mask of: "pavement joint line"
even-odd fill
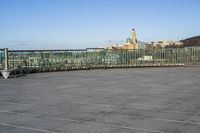
[[[57,96],[62,97],[84,97],[84,95],[78,95],[64,94],[65,95],[61,94],[43,94],[40,96],[52,96],[59,97]],[[157,97],[162,97],[160,96],[147,96],[143,95],[145,96],[139,96],[142,97],[146,97],[144,98],[148,97],[150,99]],[[4,93],[0,93],[0,95],[15,95],[16,91],[14,94]],[[166,105],[167,106],[173,104],[175,102],[176,104],[177,101],[181,101],[179,100],[181,99],[177,100]],[[24,95],[31,96],[33,95],[27,94]],[[139,95],[133,94],[134,96],[138,96]],[[179,98],[183,97],[181,96],[183,95],[179,96]],[[120,95],[122,94],[117,94]],[[128,91],[127,93],[129,93]]]
[[[26,88],[26,90],[40,89],[45,90],[49,90],[49,88],[41,88],[38,87],[34,88]],[[66,89],[66,90],[74,88],[82,90],[81,89],[80,87],[82,86],[77,86],[79,87],[64,88],[59,88],[59,87],[56,89]],[[134,90],[130,90],[130,88],[125,90],[127,91],[125,92],[130,92],[131,93],[132,92],[133,93],[137,91],[139,91],[139,89]],[[102,91],[108,91],[106,89],[97,89],[95,90]],[[168,88],[166,89],[157,89],[157,91],[168,90]],[[87,90],[92,90],[95,88],[87,88]],[[170,92],[164,92],[167,93],[172,93]],[[104,87],[104,88],[108,87],[106,86]],[[174,91],[177,90],[176,88]],[[124,89],[119,89],[122,90]],[[50,95],[52,94],[47,94]],[[129,87],[130,87],[130,86],[129,85]],[[102,87],[102,88],[103,88],[103,87]]]
[[[83,95],[78,95],[66,94],[62,95],[64,94],[43,94],[40,96],[54,96],[58,97],[56,96],[63,97],[86,97]],[[157,96],[146,96],[144,95],[139,97],[143,97],[147,98],[148,97],[150,99],[157,97],[160,97],[156,95]],[[134,91],[126,91],[126,93],[134,93]],[[124,93],[121,93],[119,94],[116,95],[119,96],[123,94]],[[33,95],[27,94],[24,95],[31,96]],[[133,94],[131,95],[137,96],[139,95]],[[47,90],[49,91],[49,89],[44,89]],[[105,89],[100,89],[103,90],[105,91]],[[12,94],[10,95],[15,95],[13,94]],[[98,90],[100,90],[99,88]],[[0,94],[1,96],[1,92]],[[4,96],[4,93],[3,94]]]
[[[19,126],[11,124],[8,124],[0,122],[0,125],[10,127],[18,128],[30,130],[43,132],[46,133],[59,133],[57,132],[56,132],[45,130],[35,128],[31,128],[27,127]]]
[[[115,127],[127,129],[132,130],[144,131],[156,133],[168,133],[166,132],[153,130],[142,128],[131,127],[125,126],[120,126],[112,124],[106,123],[108,124],[104,123],[91,122],[80,120],[71,119],[65,118],[53,117],[42,115],[33,114],[25,113],[19,113],[11,111],[7,111],[3,110],[5,111],[0,110],[0,111],[8,113],[14,113],[21,114],[29,116],[42,117],[52,119],[54,119],[68,121],[76,122],[80,122],[88,124],[98,125],[102,125]],[[49,133],[56,133],[58,132],[54,132],[48,131],[50,132],[46,131]],[[1,122],[0,124],[1,126]],[[19,127],[21,127],[20,125]],[[26,128],[25,126],[24,128]],[[39,128],[38,130],[40,130]]]
[[[73,96],[73,97],[80,97],[81,95],[69,95],[69,94],[65,94],[65,95],[59,95],[59,96]],[[58,95],[55,94],[42,94],[42,95],[51,95],[51,96],[54,96],[55,95],[55,96],[58,96]],[[133,90],[133,91],[126,91],[126,93],[131,93],[132,92],[133,93],[133,92],[136,92],[137,90]],[[168,94],[168,93],[176,92],[177,90],[180,90],[180,89],[176,89],[174,91],[165,93]],[[143,97],[149,97],[149,98],[153,98],[156,97],[155,95],[154,97],[151,96],[143,96]],[[106,91],[106,89],[97,89],[98,90]],[[8,93],[0,93],[0,96],[1,94],[8,94]],[[31,88],[30,90],[33,90],[34,88]],[[49,90],[49,89],[43,89],[43,90]],[[40,89],[40,88],[35,88],[35,89]],[[135,94],[132,94],[138,96],[138,95]],[[160,96],[157,96],[157,97],[160,97]],[[26,90],[28,90],[27,88]],[[12,91],[13,92],[13,91]],[[142,97],[142,96],[141,96]],[[181,96],[180,97],[181,97]]]
[[[55,96],[68,97],[68,96],[75,97],[84,97],[84,95],[78,95],[66,94],[62,95],[64,94],[41,94],[43,97],[43,95],[46,96]],[[133,94],[137,91],[126,91],[126,93],[130,93],[128,94],[133,93],[132,95],[133,96],[139,96],[135,94]],[[140,97],[145,97],[146,98],[147,97],[151,99],[152,98],[157,97],[155,96],[147,96],[144,95]],[[96,90],[106,91],[106,89],[98,89]],[[43,89],[41,90],[49,91],[49,89]],[[0,93],[0,95],[3,95],[7,93],[5,93]],[[116,94],[119,95],[124,94],[122,93],[120,94]],[[11,93],[10,95],[15,95]],[[27,94],[25,95],[29,95],[31,94]],[[88,91],[91,89],[86,90]],[[36,88],[37,90],[39,89],[37,88]],[[29,89],[32,90],[34,89]],[[26,90],[28,90],[27,88]]]
[[[177,100],[175,100],[170,103],[166,105],[161,109],[164,109],[168,107],[168,106],[176,104],[178,101],[182,100],[182,98],[181,100],[182,96],[179,96]],[[181,89],[178,88],[176,89],[171,92],[170,92],[166,94],[172,93],[174,93]]]
[[[118,106],[114,105],[102,104],[93,103],[77,102],[68,102],[74,104],[79,104],[92,105],[108,107],[119,108],[134,109],[142,110],[153,111],[159,111],[171,113],[176,113],[181,114],[179,113],[188,114],[195,115],[195,113],[191,112],[181,111],[177,111],[161,109],[157,108],[158,109],[152,108],[153,109],[141,108],[139,106],[135,107],[137,106],[133,107],[135,106]],[[0,103],[15,104],[23,105],[32,106],[38,106],[45,107],[49,107],[52,105],[44,105],[30,104],[22,103],[8,102],[4,102],[0,101]]]
[[[174,101],[164,106],[162,109],[166,109],[168,107],[177,103],[177,100]]]
[[[163,107],[162,109],[166,109],[168,106],[174,105],[174,104],[177,104],[179,101],[183,100],[181,96],[179,97],[179,99],[175,100],[172,102]],[[192,97],[192,95],[189,96],[189,97]],[[195,106],[195,107],[199,107],[199,106]],[[174,91],[173,91],[174,92]],[[194,106],[193,107],[194,107]]]
[[[37,87],[33,88],[26,88],[26,90],[40,89],[45,90],[49,90],[49,88],[44,88]],[[56,89],[73,89],[71,88],[82,89],[80,87],[82,86],[77,86],[79,87],[65,88],[67,87],[63,88],[59,88],[59,87]],[[139,89],[133,90],[130,91],[130,89],[126,89],[126,92],[134,92],[139,91]],[[105,89],[107,86],[101,88],[105,88],[103,89],[99,89],[99,88],[95,90],[104,91],[106,91],[106,89]],[[164,88],[166,89],[157,89],[158,91],[162,90],[160,91],[164,90],[168,90],[168,88]],[[87,90],[90,90],[94,88],[92,88],[87,88]],[[177,90],[179,89],[174,89],[174,91]],[[170,92],[165,92],[168,93],[172,93]],[[121,90],[123,90],[122,88]],[[50,95],[51,95],[51,94],[50,93]]]
[[[199,115],[200,115],[200,110],[199,112],[192,116],[186,120],[184,121],[186,122],[190,122],[190,120],[191,120]]]
[[[87,97],[84,95],[76,95],[64,94],[66,95],[60,94],[43,94],[40,96],[48,96],[61,97],[79,97],[77,98],[82,97]],[[151,99],[155,97],[149,96],[139,96],[141,97],[147,98]],[[1,93],[0,94],[1,95],[15,95],[15,94]],[[24,95],[28,96],[32,96],[33,95],[27,94]],[[139,95],[134,94],[131,96],[137,96]],[[117,94],[117,96],[123,95],[121,94]],[[128,91],[127,93],[129,93]]]
[[[200,123],[192,122],[191,122],[187,121],[189,122],[176,120],[165,119],[157,118],[153,118],[153,119],[161,121],[172,122],[179,123],[186,124],[199,125],[200,127]]]
[[[64,94],[59,95],[61,94],[41,94],[44,95],[49,96],[47,95],[52,96],[57,96],[55,97],[59,96],[64,97],[69,97],[67,96],[72,97],[86,97],[83,95],[78,95],[66,94],[62,95]],[[147,97],[151,99],[155,97],[149,96],[142,96],[140,97],[145,97],[146,98]],[[121,94],[117,94],[117,96],[123,95]],[[131,95],[134,96],[132,95],[137,96],[139,96],[135,94]],[[126,93],[130,93],[128,90]],[[132,91],[131,90],[131,92],[132,92]]]
[[[132,128],[134,127],[119,126],[112,124],[107,124],[101,123],[91,122],[79,120],[71,119],[66,118],[54,117],[43,115],[34,114],[24,113],[12,111],[2,110],[0,110],[0,112],[11,113],[21,114],[29,116],[43,117],[48,118],[60,120],[71,121],[83,122],[86,123],[99,125],[97,124],[108,125],[119,127],[128,128]],[[152,119],[161,121],[172,122],[178,123],[189,124],[196,125],[200,126],[200,123],[195,122],[183,121],[168,119],[156,118],[152,118]],[[137,128],[140,129],[144,129],[142,128]],[[144,130],[148,130],[150,129],[146,129]],[[158,130],[158,133],[160,133],[160,130],[159,132]],[[166,133],[165,132],[161,132],[162,133]]]

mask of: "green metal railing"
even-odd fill
[[[4,55],[4,49],[0,49],[0,70],[3,69],[4,69],[4,57],[5,53]]]
[[[10,50],[9,53],[9,67],[15,69],[23,68],[26,69],[35,69],[39,71],[48,71],[61,70],[65,70],[69,68],[70,67],[75,66],[77,67],[84,66],[86,62],[86,51],[84,50]]]
[[[169,49],[171,48],[163,49],[145,49],[127,50],[115,49],[117,50],[102,49],[92,48],[73,50],[8,50],[8,58],[9,56],[8,63],[9,69],[13,70],[19,70],[23,73],[40,72],[51,71],[78,70],[82,69],[117,68],[137,67],[158,66],[181,66],[193,64],[200,64],[200,47],[189,47],[185,48]],[[0,69],[3,69],[4,63],[4,49],[0,49]]]

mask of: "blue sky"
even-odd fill
[[[0,48],[7,47],[11,49],[62,49],[94,47],[100,46],[105,44],[109,41],[118,42],[124,41],[129,35],[132,28],[136,28],[138,40],[143,41],[166,40],[174,40],[200,35],[200,0],[0,0]]]

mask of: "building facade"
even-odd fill
[[[130,49],[130,50],[134,49],[138,49],[138,47],[136,33],[135,29],[132,29],[131,34],[126,40],[126,42],[122,44],[114,44],[104,47],[107,49]]]

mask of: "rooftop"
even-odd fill
[[[175,133],[199,133],[200,129],[200,92],[199,90],[200,68],[196,67],[184,68],[150,68],[101,70],[83,71],[75,71],[32,74],[17,78],[11,78],[7,81],[0,77],[0,132],[3,133],[52,133],[58,132],[69,133],[110,133],[147,133],[156,132],[161,133],[166,132]]]

